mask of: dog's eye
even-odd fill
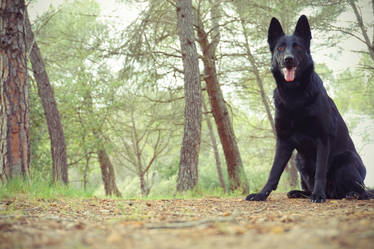
[[[279,52],[280,50],[280,52],[284,51],[284,47],[282,46],[277,48]]]
[[[300,45],[296,44],[294,44],[294,48],[297,49],[301,49],[302,47]]]

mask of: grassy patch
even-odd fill
[[[93,191],[85,191],[81,189],[76,188],[72,186],[66,185],[59,183],[52,183],[45,180],[39,179],[34,179],[27,181],[21,178],[15,178],[0,186],[0,199],[7,198],[19,195],[27,195],[31,197],[42,198],[70,197],[93,197]]]
[[[95,197],[119,200],[130,199],[145,200],[178,199],[195,199],[207,197],[217,198],[234,197],[245,197],[245,195],[239,190],[233,192],[225,193],[222,188],[216,187],[204,188],[201,184],[192,190],[181,193],[164,188],[160,189],[154,188],[148,196],[141,196],[138,192],[132,193],[131,191],[125,192],[130,189],[121,190],[124,197],[120,198],[113,196],[105,196],[104,193],[99,193],[94,189],[87,191],[73,185],[66,185],[59,183],[52,183],[46,180],[39,178],[33,178],[32,180],[26,181],[21,178],[15,178],[4,184],[0,184],[0,199],[15,197],[19,195],[25,195],[31,198],[35,198],[50,199],[62,197],[75,198],[86,198]],[[287,184],[284,183],[279,185],[278,191],[283,192],[288,191],[289,188],[282,187]],[[259,191],[256,189],[251,189],[251,193]]]

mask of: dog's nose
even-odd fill
[[[287,55],[284,59],[284,61],[286,65],[290,65],[293,64],[294,57],[291,55]]]

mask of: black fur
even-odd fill
[[[275,159],[267,183],[259,193],[248,195],[246,199],[252,201],[264,201],[272,191],[276,189],[281,175],[295,148],[297,150],[296,163],[301,179],[302,191],[295,190],[288,193],[288,198],[310,198],[312,202],[324,202],[326,198],[338,199],[347,197],[361,199],[367,199],[373,195],[365,190],[364,183],[366,171],[361,159],[357,152],[351,139],[347,128],[333,101],[327,94],[322,81],[314,70],[314,64],[310,52],[311,30],[307,19],[304,15],[299,18],[293,35],[285,35],[278,20],[273,18],[270,25],[268,35],[268,42],[272,57],[271,62],[271,71],[276,82],[276,88],[274,92],[274,101],[276,109],[275,116],[275,125],[277,137]]]

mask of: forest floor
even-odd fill
[[[216,249],[221,248],[296,249],[373,248],[374,242],[374,200],[365,201],[353,200],[329,200],[325,203],[315,204],[306,199],[288,199],[284,193],[273,193],[266,202],[248,202],[240,198],[229,198],[209,197],[198,199],[132,200],[120,200],[95,198],[85,199],[80,198],[36,199],[25,196],[0,200],[0,248],[14,249],[29,248],[70,248],[74,249],[93,248],[145,248],[149,249],[158,248],[162,249],[175,248],[181,249],[192,248]]]

